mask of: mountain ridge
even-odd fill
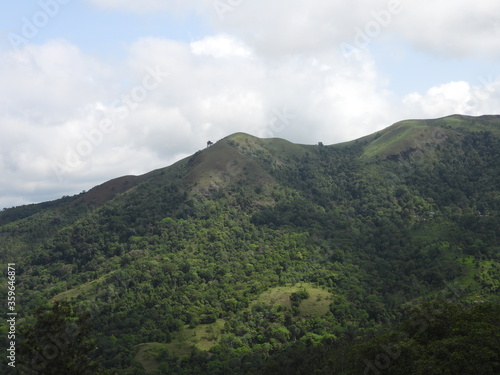
[[[6,263],[17,263],[17,287],[25,319],[20,330],[26,334],[22,358],[33,358],[33,350],[48,345],[51,335],[43,334],[47,316],[64,316],[83,325],[90,314],[94,327],[87,337],[97,345],[94,351],[81,347],[82,361],[121,374],[216,374],[297,373],[362,374],[366,365],[361,358],[376,358],[378,334],[392,329],[412,308],[426,309],[426,301],[445,304],[446,319],[462,319],[454,306],[460,303],[473,316],[478,305],[496,303],[500,286],[500,191],[500,116],[474,117],[453,116],[442,119],[400,122],[367,137],[338,145],[299,145],[278,138],[262,139],[238,132],[174,164],[139,176],[126,176],[109,181],[75,197],[0,212],[0,258]],[[405,341],[404,358],[418,353],[418,347]],[[471,324],[492,323],[480,313]],[[464,350],[464,368],[476,360]],[[299,362],[308,355],[316,360]],[[0,331],[8,328],[0,320]],[[488,358],[486,366],[496,366]]]
[[[65,197],[52,201],[5,209],[0,212],[0,224],[6,224],[38,215],[48,210],[50,216],[58,217],[60,211],[77,212],[85,212],[99,207],[153,179],[160,179],[167,184],[175,180],[181,181],[180,188],[191,196],[202,196],[207,197],[221,191],[237,183],[251,185],[254,189],[265,190],[266,196],[259,200],[265,205],[274,204],[274,199],[270,197],[270,192],[276,183],[275,178],[269,174],[283,169],[290,169],[298,159],[304,158],[306,154],[323,150],[342,150],[348,148],[358,148],[360,159],[363,163],[371,163],[389,159],[398,160],[411,158],[423,162],[434,154],[435,149],[443,142],[450,138],[458,140],[465,134],[483,132],[490,132],[500,134],[500,115],[488,115],[476,117],[458,115],[452,115],[446,117],[428,120],[403,120],[373,134],[348,142],[324,146],[295,144],[280,138],[259,138],[242,132],[238,132],[225,137],[212,145],[168,166],[137,176],[124,176],[115,178],[94,187],[88,191],[72,197]],[[71,223],[71,221],[61,220],[61,226]]]
[[[424,149],[430,141],[432,147],[439,144],[449,136],[460,136],[461,133],[452,128],[468,132],[491,131],[500,134],[500,124],[490,125],[495,120],[500,120],[500,115],[485,115],[479,116],[451,115],[445,117],[428,120],[403,120],[395,123],[380,131],[351,141],[323,146],[340,148],[360,143],[369,142],[363,154],[368,158],[378,157],[383,159],[389,156],[395,156],[411,149]],[[140,175],[132,175],[116,177],[92,188],[83,194],[78,195],[73,204],[87,204],[91,206],[100,206],[117,195],[123,193],[148,179],[170,168],[183,165],[187,162],[192,164],[196,156],[213,150],[214,145],[216,149],[222,144],[230,145],[240,152],[253,155],[257,150],[261,151],[266,150],[265,145],[276,143],[283,145],[281,150],[285,150],[285,146],[297,148],[296,152],[307,152],[297,149],[316,147],[316,145],[307,145],[295,144],[281,138],[259,138],[243,132],[237,132],[223,138],[211,146],[199,151],[192,155],[171,165]],[[212,162],[212,168],[221,173],[230,168],[226,165],[222,166],[224,157],[216,165]],[[61,198],[52,201],[30,204],[25,206],[47,205],[48,203],[57,204]],[[198,173],[194,173],[188,179],[191,183]],[[10,212],[17,207],[3,209]],[[402,127],[406,134],[400,135]],[[384,145],[382,150],[376,146]],[[1,221],[3,212],[0,212]],[[276,145],[271,148],[277,149]]]

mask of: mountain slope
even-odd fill
[[[98,349],[89,355],[102,367],[124,373],[142,373],[144,368],[157,373],[261,373],[295,351],[307,352],[306,348],[351,347],[357,340],[401,319],[405,308],[438,297],[468,303],[493,300],[500,286],[498,268],[500,221],[500,116],[478,117],[453,116],[441,119],[404,121],[363,139],[332,146],[294,144],[280,139],[261,139],[242,133],[234,134],[173,165],[141,176],[115,179],[81,195],[46,204],[0,212],[0,231],[3,261],[18,263],[18,284],[20,303],[27,314],[49,301],[69,299],[76,310],[92,315]],[[174,357],[178,354],[189,355],[182,360]],[[25,354],[31,356],[29,342]],[[30,331],[29,318],[25,330]]]

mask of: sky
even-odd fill
[[[456,114],[476,115],[500,113],[500,2],[492,0],[182,0],[24,0],[3,2],[0,16],[0,209],[73,195],[116,177],[141,174],[167,166],[204,148],[208,140],[215,141],[233,133],[242,131],[259,137],[278,137],[300,144],[332,144],[355,139],[382,129],[398,121],[413,118],[433,118]]]

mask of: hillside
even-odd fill
[[[401,121],[373,135],[339,145],[298,145],[282,139],[260,139],[244,133],[233,134],[171,166],[142,175],[117,178],[77,196],[40,204],[13,208],[0,213],[0,259],[17,265],[17,304],[21,307],[19,373],[220,374],[352,374],[356,373],[439,374],[444,365],[462,368],[481,362],[481,374],[498,373],[499,325],[494,313],[498,310],[500,236],[500,116],[471,117],[456,115],[440,119]],[[398,353],[384,369],[376,363],[382,345],[393,348],[397,343]],[[55,356],[43,350],[54,343],[54,337],[67,336],[75,340],[60,340]],[[420,322],[422,314],[432,317],[415,332],[415,321]],[[442,348],[440,354],[422,349],[427,344]],[[7,324],[0,322],[1,338],[6,340]],[[459,331],[460,322],[467,322],[468,332]],[[472,337],[481,334],[481,343]],[[69,334],[63,330],[78,327]]]

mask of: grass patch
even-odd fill
[[[498,121],[500,118],[500,116],[496,115],[489,115],[476,117],[472,116],[458,115],[454,115],[442,118],[429,121],[439,126],[444,126],[452,128],[461,131],[472,132],[489,131],[496,134],[500,134],[500,129],[498,125]]]
[[[299,306],[299,311],[300,315],[308,317],[311,316],[323,316],[327,314],[330,310],[329,305],[332,303],[333,297],[329,292],[323,289],[315,287],[305,289],[309,292],[309,297],[301,302]]]
[[[493,260],[478,260],[473,257],[465,257],[457,260],[466,267],[466,274],[460,278],[459,282],[462,287],[469,288],[470,290],[481,291],[486,291],[489,293],[498,293],[500,286],[500,263]]]
[[[213,347],[219,343],[221,331],[224,327],[225,321],[220,319],[211,324],[201,324],[194,328],[190,328],[186,327],[175,334],[171,342],[165,345],[165,348],[171,353],[177,356],[187,355],[191,352],[191,348],[194,346],[201,350],[206,351],[210,350]]]
[[[395,124],[385,129],[368,139],[369,143],[364,151],[364,158],[375,158],[384,159],[392,155],[398,155],[408,151],[420,150],[428,152],[434,149],[434,147],[452,136],[459,137],[460,134],[450,128],[444,128],[431,121],[423,120],[407,120]]]
[[[266,187],[275,185],[275,180],[254,160],[249,156],[242,153],[226,141],[221,141],[202,151],[191,158],[189,162],[190,166],[190,171],[186,178],[189,183],[193,184],[192,191],[192,195],[200,194],[205,195],[210,192],[227,189],[230,185],[234,185],[241,181],[245,185],[256,187],[257,186]]]
[[[139,345],[136,347],[138,350],[134,360],[141,363],[145,371],[148,373],[152,372],[158,369],[160,365],[160,363],[157,358],[160,351],[166,348],[168,344],[156,343],[145,343]]]
[[[272,288],[262,293],[251,305],[262,303],[274,306],[284,306],[288,308],[292,308],[292,303],[290,298],[291,294],[304,290],[308,291],[309,297],[301,302],[298,309],[300,315],[307,316],[322,316],[329,312],[329,307],[334,297],[326,290],[318,287],[310,283],[299,283],[291,286],[283,286]]]
[[[137,362],[141,363],[146,372],[152,372],[158,369],[161,363],[157,359],[159,354],[162,350],[166,350],[170,353],[178,357],[190,354],[193,347],[196,347],[201,350],[206,351],[217,345],[220,339],[221,332],[224,327],[225,321],[220,319],[211,324],[202,324],[194,328],[188,328],[187,326],[175,334],[170,343],[144,343],[137,346],[137,353],[134,358]]]
[[[425,143],[429,140],[429,131],[431,129],[427,126],[418,125],[411,123],[401,123],[393,126],[384,131],[382,135],[370,143],[365,149],[364,156],[371,158],[374,157],[379,157],[384,158],[390,155],[395,155],[412,148],[420,148],[419,145]]]
[[[68,290],[57,295],[52,298],[52,300],[57,301],[67,299],[71,299],[76,297],[83,293],[87,292],[94,288],[99,284],[103,283],[107,278],[116,271],[113,271],[105,275],[104,275],[97,279],[80,285],[75,288]]]

